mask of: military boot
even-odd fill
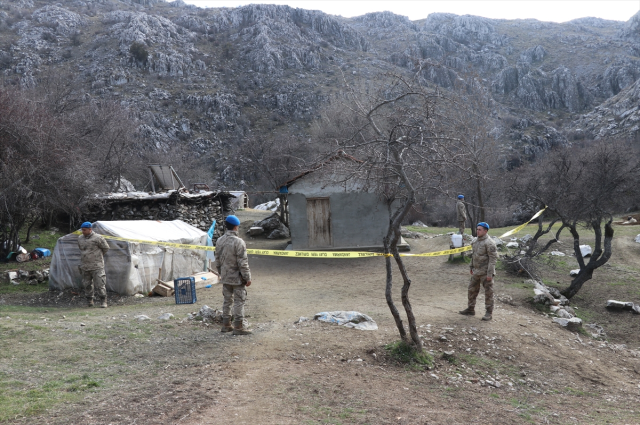
[[[230,332],[234,330],[234,329],[231,325],[231,319],[229,318],[223,318],[221,332]]]
[[[245,329],[243,322],[242,321],[238,322],[234,322],[233,333],[233,335],[249,335],[253,333],[246,328]]]
[[[491,321],[492,319],[492,310],[486,310],[486,312],[484,316],[483,316],[481,320],[486,321]]]
[[[100,307],[102,308],[106,308],[108,307],[106,298],[101,300],[101,304]]]
[[[474,308],[470,307],[469,307],[464,310],[458,312],[462,315],[475,316],[475,312]]]
[[[88,299],[87,302],[87,306],[89,307],[93,307],[94,305],[94,301],[91,297],[91,299]]]

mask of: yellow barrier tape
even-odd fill
[[[384,256],[387,254],[374,252],[338,251],[305,251],[273,250],[247,249],[247,254],[254,255],[305,258],[359,258]],[[181,244],[168,242],[131,239],[106,235],[101,235],[106,239],[144,244],[171,247],[182,249],[188,249],[210,251],[215,251],[215,247],[197,245]],[[400,256],[407,257],[434,257],[460,253],[468,251],[473,248],[469,245],[463,247],[433,252],[417,254],[413,254],[401,253]],[[515,234],[527,226],[532,221],[541,215],[546,209],[546,207],[534,215],[529,221],[499,236],[501,238]],[[81,231],[75,231],[74,234],[81,234]]]
[[[542,210],[538,211],[529,221],[505,233],[498,238],[501,238],[506,237],[514,234],[518,232],[524,228],[532,221],[538,217],[545,211],[547,207],[545,206]]]
[[[107,235],[101,235],[104,239],[137,243],[160,246],[165,246],[183,249],[189,249],[209,251],[215,251],[215,247],[185,244],[181,244],[168,242],[158,241],[153,241],[134,239],[118,237]],[[82,235],[81,231],[76,231],[72,233],[74,234]]]

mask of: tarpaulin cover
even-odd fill
[[[187,276],[204,270],[205,262],[205,252],[201,251],[159,246],[107,239],[110,248],[104,258],[107,281],[107,290],[123,295],[132,295],[136,293],[147,293],[152,289],[158,276],[159,268],[163,268],[160,279],[165,281]],[[135,221],[98,221],[93,224],[93,231],[99,234],[134,239],[196,245],[206,245],[207,233],[181,221],[153,221],[137,220]],[[50,287],[58,290],[82,287],[82,277],[78,267],[80,263],[80,253],[77,242],[78,234],[70,234],[58,239],[52,258],[49,280]]]
[[[317,320],[330,323],[335,323],[343,326],[360,330],[377,330],[378,327],[375,321],[370,317],[362,313],[355,311],[333,311],[331,312],[323,312],[315,314],[314,319]]]

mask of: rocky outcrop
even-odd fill
[[[640,11],[633,16],[624,24],[623,28],[620,29],[616,35],[620,38],[636,40],[640,40]]]
[[[636,80],[636,82],[602,104],[593,109],[592,111],[579,117],[576,121],[572,123],[572,133],[579,138],[593,138],[597,139],[617,136],[630,137],[636,137],[640,132],[640,80]]]
[[[580,112],[590,105],[592,95],[585,87],[583,82],[578,78],[566,67],[558,68],[550,72],[545,72],[539,68],[533,69],[521,62],[521,65],[504,69],[497,76],[492,85],[493,93],[504,96],[506,100],[523,104],[529,109],[540,111],[550,109],[566,109],[572,112]]]
[[[304,141],[312,137],[306,123],[318,117],[322,108],[340,99],[343,75],[367,78],[381,72],[408,73],[423,67],[422,76],[428,83],[446,88],[478,81],[490,88],[492,117],[504,116],[507,107],[515,122],[491,132],[505,145],[507,162],[529,159],[548,149],[568,142],[562,131],[573,121],[568,130],[569,139],[629,134],[637,132],[637,82],[640,77],[639,14],[625,23],[586,17],[562,24],[527,20],[496,20],[466,15],[434,14],[419,22],[385,11],[348,19],[283,5],[249,5],[236,8],[200,9],[180,1],[139,0],[50,2],[43,0],[0,2],[0,71],[6,83],[35,88],[44,74],[64,69],[75,78],[74,86],[85,101],[112,101],[126,106],[137,120],[142,149],[167,151],[179,144],[187,147],[195,158],[206,158],[216,170],[219,184],[246,184],[238,159],[225,153],[251,133],[271,137],[292,136]],[[549,117],[558,116],[553,128],[540,120],[542,111]],[[134,42],[139,53],[130,52]]]

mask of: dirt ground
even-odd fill
[[[614,240],[614,254],[608,270],[588,284],[573,305],[595,318],[608,330],[607,317],[618,330],[605,341],[563,330],[526,301],[533,295],[522,279],[510,278],[500,271],[496,279],[496,308],[492,323],[456,314],[465,306],[469,270],[465,263],[448,263],[446,257],[405,259],[412,280],[411,301],[426,347],[435,357],[435,366],[429,370],[407,367],[392,360],[384,346],[399,339],[384,297],[384,259],[321,259],[250,257],[253,279],[246,311],[255,334],[239,338],[219,332],[219,325],[185,320],[187,315],[205,305],[221,308],[221,288],[199,290],[197,305],[174,305],[172,298],[112,298],[109,309],[84,309],[82,299],[70,293],[14,294],[0,297],[0,402],[14,413],[0,416],[7,423],[50,424],[458,424],[534,423],[549,424],[640,424],[640,330],[638,315],[608,313],[592,295],[601,286],[625,296],[638,292],[634,301],[639,302],[640,245],[627,236]],[[376,319],[378,331],[359,331],[311,320],[294,325],[299,317],[332,310],[357,310]],[[445,236],[411,240],[412,253],[447,249],[449,239]],[[576,259],[568,258],[548,271],[551,280],[565,276]],[[12,406],[12,399],[30,401],[29,392],[40,391],[48,402]],[[155,319],[164,312],[174,313],[176,319],[165,322]],[[401,308],[398,275],[394,291],[397,307]],[[259,239],[246,239],[255,247],[263,248]],[[139,321],[133,316],[145,314],[152,320]],[[46,388],[57,388],[56,394],[46,393]],[[477,307],[483,308],[482,293]],[[605,280],[621,283],[610,286]]]

